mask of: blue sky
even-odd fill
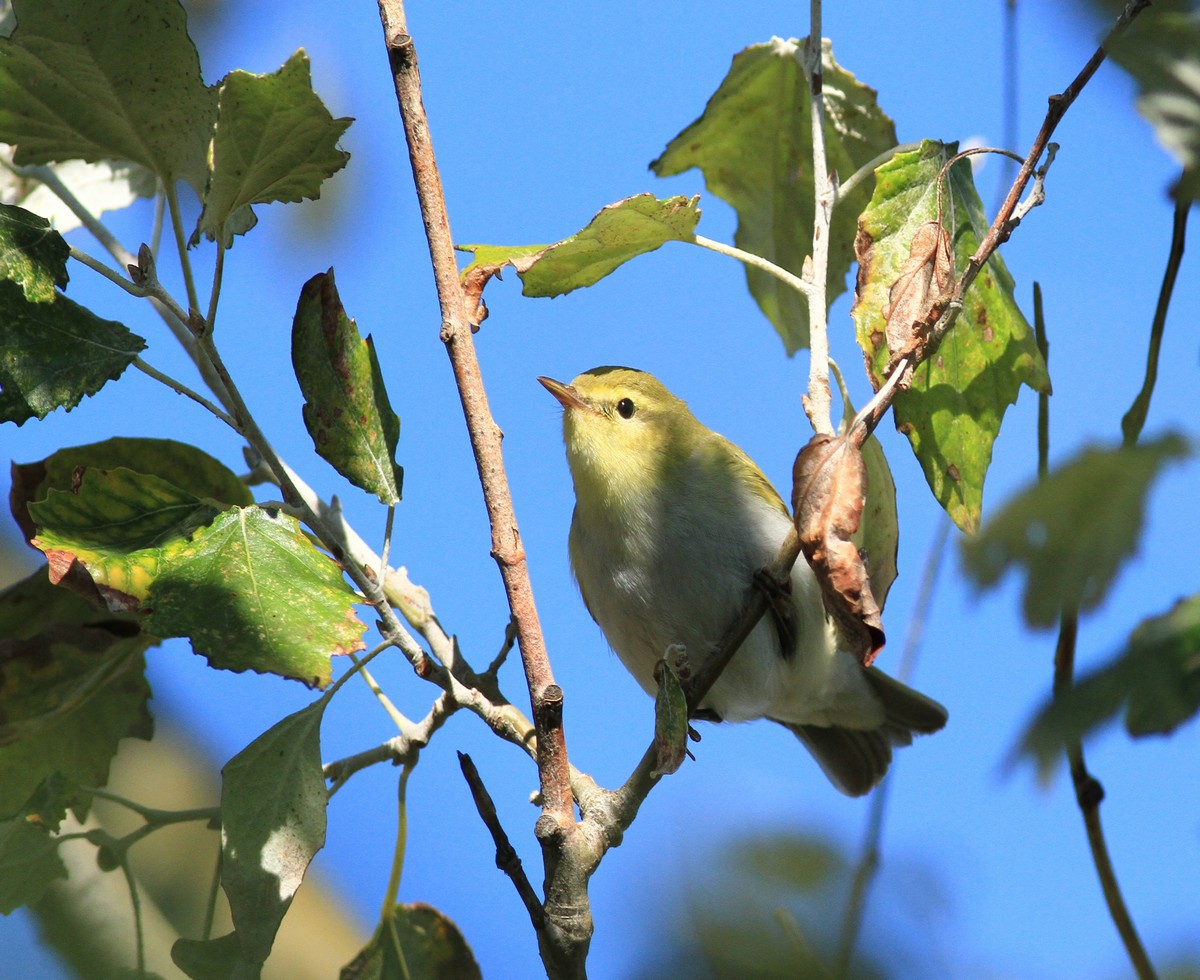
[[[228,254],[218,338],[265,431],[322,495],[341,495],[353,523],[371,541],[382,536],[382,511],[312,455],[285,346],[300,285],[332,264],[347,311],[373,336],[402,428],[400,455],[406,476],[393,547],[476,667],[493,656],[508,619],[466,434],[439,332],[436,302],[374,4],[275,3],[247,0],[198,41],[208,82],[235,68],[272,72],[299,46],[309,51],[316,89],[335,114],[357,117],[341,143],[353,156],[318,204],[260,208],[260,224]],[[412,4],[408,17],[420,57],[428,113],[457,241],[511,244],[553,241],[577,230],[603,205],[638,192],[702,194],[700,234],[731,242],[735,218],[694,172],[658,181],[646,166],[700,112],[737,51],[757,41],[807,34],[805,5],[697,3],[577,5]],[[534,380],[538,374],[567,379],[596,364],[623,363],[655,372],[707,423],[742,446],[786,494],[792,458],[809,433],[798,402],[808,376],[805,354],[790,359],[746,292],[741,267],[725,258],[673,243],[590,288],[552,301],[523,299],[514,275],[487,289],[491,316],[476,339],[493,412],[501,427],[518,518],[558,683],[564,688],[571,760],[606,785],[617,785],[641,756],[652,727],[652,706],[612,656],[572,585],[565,550],[572,500],[555,403]],[[1022,627],[1014,581],[980,598],[963,578],[953,535],[917,666],[916,683],[950,708],[948,729],[899,754],[884,834],[883,883],[868,911],[867,930],[908,923],[912,868],[937,880],[944,901],[920,922],[943,974],[1027,978],[1128,974],[1100,895],[1068,779],[1041,787],[1028,766],[1004,767],[1014,743],[1049,689],[1054,636]],[[1062,123],[1045,205],[1030,214],[1003,253],[1030,318],[1032,281],[1041,281],[1051,342],[1052,462],[1119,437],[1119,420],[1140,385],[1147,335],[1170,237],[1172,163],[1132,108],[1133,86],[1116,66],[1104,66]],[[629,977],[647,960],[684,879],[696,880],[722,841],[792,829],[826,835],[853,852],[862,836],[868,804],[840,797],[783,728],[762,724],[705,730],[696,758],[654,791],[634,826],[593,878],[593,977]],[[459,923],[489,978],[537,975],[536,943],[511,886],[499,873],[454,761],[455,749],[472,753],[534,880],[540,879],[531,764],[463,712],[438,734],[409,782],[411,846],[400,898],[435,904]],[[876,90],[901,139],[1001,140],[1001,2],[859,3],[828,4],[824,28],[839,62]],[[1160,966],[1196,945],[1200,808],[1195,724],[1168,738],[1132,743],[1119,731],[1089,743],[1089,763],[1109,794],[1102,812],[1119,876],[1146,943]],[[1101,663],[1142,619],[1197,591],[1200,530],[1192,504],[1199,468],[1195,461],[1171,468],[1156,485],[1140,552],[1080,631],[1080,665]],[[196,732],[217,765],[311,695],[293,682],[212,672],[179,641],[151,654],[154,711]],[[113,433],[189,439],[239,469],[240,447],[232,435],[177,397],[132,374],[73,411],[3,432],[5,455],[24,462]],[[368,926],[383,895],[391,852],[395,770],[364,772],[333,800],[329,844],[316,863]],[[1041,122],[1047,96],[1064,88],[1094,49],[1099,31],[1070,4],[1027,4],[1021,8],[1018,146],[1023,154]],[[879,665],[895,671],[926,553],[941,518],[906,443],[886,422],[879,429],[899,487],[902,570],[884,614],[891,642]],[[1147,435],[1176,429],[1194,438],[1200,284],[1186,259],[1167,331]],[[1034,477],[1035,399],[1027,389],[1006,417],[985,492],[985,515]],[[388,738],[388,721],[361,685],[350,685],[326,715],[323,755],[336,758]],[[149,362],[190,379],[159,322],[79,268],[68,293],[150,338]],[[832,348],[860,405],[868,392],[845,297],[831,311]],[[402,710],[421,717],[433,695],[396,656],[375,672]],[[147,237],[148,211],[137,207],[113,220],[127,246]],[[993,160],[976,177],[990,209],[1000,165]],[[515,657],[501,677],[511,700],[525,700]],[[29,928],[18,916],[0,922],[0,941],[17,941]]]

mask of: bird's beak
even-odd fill
[[[577,391],[572,386],[544,376],[540,376],[536,379],[563,405],[564,409],[579,409],[590,410],[591,406],[581,399]]]

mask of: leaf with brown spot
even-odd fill
[[[954,266],[949,237],[938,220],[922,223],[913,235],[909,255],[889,290],[888,301],[882,312],[887,325],[886,330],[888,349],[894,358],[914,349],[928,331],[924,321],[938,295],[949,287],[954,277]],[[860,235],[856,241],[861,241],[865,236]]]
[[[825,605],[839,633],[842,645],[858,657],[868,667],[886,642],[880,615],[863,558],[853,540],[863,513],[867,486],[866,470],[860,448],[847,438],[816,434],[800,452],[794,465],[792,501],[801,547],[822,588]]]

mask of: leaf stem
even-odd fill
[[[211,822],[220,819],[220,807],[196,808],[178,811],[161,810],[149,807],[100,787],[85,786],[80,788],[81,792],[119,805],[135,813],[152,826],[163,826],[185,822],[202,820]]]
[[[1131,406],[1122,419],[1123,444],[1130,447],[1137,442],[1145,423],[1157,378],[1158,363],[1167,315],[1184,252],[1187,222],[1192,202],[1180,195],[1175,207],[1170,248],[1150,333],[1145,374],[1142,387]]]
[[[723,255],[737,259],[745,264],[759,269],[776,278],[806,297],[812,292],[812,284],[764,258],[736,247],[696,234],[691,242],[701,247]]]
[[[136,284],[103,262],[73,245],[70,248],[70,257],[101,275],[131,295],[140,298],[145,298],[147,294],[146,290]]]
[[[873,177],[875,170],[897,154],[911,152],[920,149],[921,142],[912,142],[898,145],[882,152],[857,170],[847,179],[839,184],[834,204],[835,209],[839,203],[854,192],[862,182]]]
[[[191,399],[211,413],[218,419],[240,434],[240,430],[234,419],[211,401],[170,376],[158,370],[146,362],[140,357],[136,357],[133,362],[133,366],[141,372],[165,385],[180,394]]]
[[[164,186],[171,223],[185,286],[189,309],[198,311],[200,309],[196,287],[189,257],[176,185],[174,181],[165,181]]]
[[[810,31],[805,50],[804,67],[809,79],[814,191],[814,225],[813,229],[811,289],[808,293],[810,365],[807,396],[804,407],[814,431],[819,434],[834,435],[831,417],[832,398],[829,380],[828,308],[827,289],[831,216],[837,194],[829,172],[826,153],[823,78],[822,0],[810,0]]]
[[[213,279],[210,291],[209,305],[206,319],[208,331],[212,332],[215,328],[217,309],[223,278],[223,271],[226,249],[223,243],[219,239],[216,244],[216,254],[214,264]]]

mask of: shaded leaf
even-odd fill
[[[1179,601],[1168,613],[1145,620],[1132,634],[1126,646],[1111,662],[1077,681],[1075,685],[1043,708],[1023,736],[1019,751],[1035,758],[1041,773],[1045,777],[1062,754],[1065,746],[1081,738],[1125,708],[1125,726],[1130,735],[1167,734],[1200,711],[1200,595]]]
[[[191,980],[227,980],[238,975],[236,971],[247,966],[242,957],[241,946],[236,933],[230,933],[211,940],[179,939],[172,945],[171,959]],[[251,965],[249,976],[256,976],[257,972]]]
[[[898,573],[897,563],[899,530],[895,483],[882,446],[873,434],[867,437],[860,449],[866,471],[866,494],[862,517],[858,529],[851,538],[866,562],[872,592],[881,610],[885,607],[886,599]],[[831,359],[830,366],[843,398],[843,414],[840,432],[844,433],[856,414],[839,367]]]
[[[29,302],[17,283],[0,281],[0,421],[14,421],[19,425],[31,417],[43,418],[57,408],[73,409],[85,396],[95,394],[108,381],[117,379],[145,346],[144,340],[116,321],[104,320],[60,294],[53,302]]]
[[[973,533],[980,522],[984,480],[1006,407],[1015,402],[1022,384],[1049,392],[1049,377],[1031,331],[1013,297],[1013,281],[999,256],[994,254],[965,295],[963,312],[935,354],[915,370],[910,390],[898,392],[892,406],[896,427],[907,436],[935,497],[961,529]],[[871,380],[877,390],[885,382],[891,354],[887,334],[894,290],[912,261],[915,239],[920,232],[929,237],[929,222],[936,218],[937,177],[956,147],[926,140],[918,150],[897,155],[876,170],[875,194],[861,217],[855,247],[860,265],[852,314]],[[989,227],[972,181],[970,164],[964,160],[953,165],[943,184],[943,226],[950,236],[954,266],[963,270]],[[935,285],[937,259],[933,254],[928,270]],[[907,345],[912,331],[904,327],[901,342]],[[937,251],[936,228],[930,244]]]
[[[104,785],[118,741],[124,737],[150,738],[153,726],[147,707],[150,690],[144,678],[144,651],[154,642],[133,619],[113,615],[50,583],[43,569],[0,593],[0,820],[25,810],[57,825],[66,796],[73,785]],[[54,793],[41,792],[32,807],[30,798],[57,774]]]
[[[69,280],[65,264],[71,251],[64,239],[52,229],[46,220],[20,207],[0,203],[0,278],[19,283],[27,301],[38,303],[52,302],[56,295],[55,287],[64,288]]]
[[[658,684],[655,703],[655,725],[654,744],[657,758],[655,767],[651,773],[651,778],[672,774],[678,770],[687,754],[688,728],[688,712],[687,699],[675,667],[668,658],[657,663],[654,674]]]
[[[1165,464],[1190,454],[1187,442],[1175,434],[1132,447],[1112,449],[1088,448],[1007,503],[976,538],[965,540],[962,547],[965,570],[981,588],[994,585],[1010,567],[1019,566],[1026,574],[1023,609],[1027,623],[1047,628],[1057,623],[1062,608],[1087,610],[1098,605],[1107,593],[1121,564],[1135,553],[1141,531],[1145,501],[1150,485]]]
[[[885,643],[879,606],[873,594],[866,565],[852,537],[858,532],[866,497],[866,471],[861,451],[849,438],[815,434],[797,456],[793,469],[792,507],[802,550],[821,587],[825,608],[836,626],[843,648],[855,654],[865,667],[871,664]]]
[[[734,244],[800,276],[812,247],[815,193],[812,166],[811,89],[803,69],[806,41],[774,39],[736,54],[729,72],[709,101],[702,115],[672,140],[650,168],[660,177],[674,176],[696,166],[702,170],[707,189],[734,207],[739,215]],[[876,105],[876,93],[835,62],[828,39],[822,42],[823,93],[828,167],[843,180],[896,144],[894,123]],[[806,298],[762,270],[746,267],[748,288],[779,334],[789,354],[808,346],[809,318]],[[870,196],[870,181],[839,201],[831,221],[827,299],[830,304],[845,290],[845,278],[853,259],[854,223]]]
[[[470,948],[457,925],[440,911],[424,903],[395,905],[391,920],[394,930],[394,939],[386,921],[380,924],[370,942],[340,973],[340,980],[390,980],[404,976],[426,980],[479,980],[482,974]],[[403,957],[403,969],[397,947]]]
[[[222,771],[222,886],[228,899],[243,962],[256,966],[263,963],[270,952],[275,935],[312,858],[325,842],[327,797],[320,753],[320,726],[326,701],[322,698],[277,723],[229,761]]]
[[[319,97],[312,91],[308,56],[300,49],[274,74],[254,74],[237,69],[226,76],[219,86],[217,119],[211,145],[211,169],[202,212],[192,239],[193,245],[203,234],[230,247],[234,235],[244,233],[258,222],[250,205],[318,199],[322,182],[347,164],[349,154],[337,148],[337,141],[353,120],[333,118]]]
[[[67,871],[57,853],[57,846],[48,831],[22,818],[0,821],[0,915],[7,915],[19,907],[36,903],[54,880],[67,877]]]
[[[357,619],[352,605],[359,599],[330,558],[317,550],[292,517],[250,507],[226,510],[182,548],[163,558],[145,601],[147,630],[159,637],[188,636],[195,651],[206,657],[212,666],[235,671],[250,669],[297,679],[310,686],[324,687],[331,678],[331,656],[363,649],[364,625]]]
[[[9,39],[0,39],[0,141],[17,145],[15,160],[19,165],[80,159],[91,162],[110,160],[137,162],[166,180],[183,179],[202,194],[207,171],[206,150],[216,112],[216,93],[203,84],[197,52],[187,33],[185,12],[178,0],[13,0],[18,25]]]
[[[1139,88],[1137,110],[1152,124],[1157,139],[1186,172],[1178,190],[1187,199],[1195,201],[1200,195],[1200,13],[1194,10],[1161,10],[1156,6],[1140,14],[1123,34],[1114,40],[1109,48],[1109,55],[1132,75]]]
[[[317,452],[353,484],[376,495],[386,506],[400,501],[403,470],[394,462],[401,422],[391,408],[370,335],[364,342],[354,321],[347,316],[339,298],[332,269],[309,280],[302,289],[293,323],[292,360],[297,379],[306,400],[302,415]]]
[[[148,170],[135,164],[109,161],[89,163],[79,160],[70,160],[60,163],[47,165],[88,211],[98,217],[107,212],[127,207],[140,197],[152,196],[156,191],[156,180]],[[81,221],[62,200],[39,180],[20,176],[0,165],[0,202],[21,207],[48,220],[59,233],[64,234],[82,225]],[[0,142],[0,161],[11,162],[15,147]]]
[[[606,206],[578,233],[548,246],[514,246],[460,245],[459,250],[473,253],[474,259],[461,273],[465,282],[481,284],[507,266],[512,266],[523,281],[523,296],[554,297],[594,284],[636,256],[656,250],[668,241],[691,241],[699,218],[698,197],[677,196],[661,200],[644,192]]]

